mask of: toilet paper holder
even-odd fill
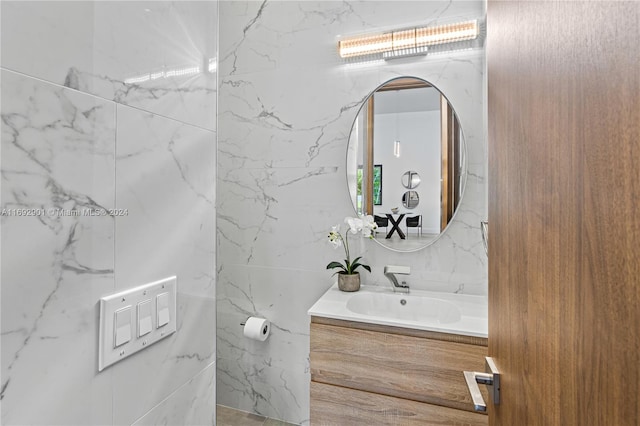
[[[244,321],[239,324],[244,327],[246,324],[246,322],[252,317],[249,317],[251,316],[247,317]]]
[[[248,318],[244,321],[239,324],[244,327],[246,324],[246,323],[250,317],[246,317]],[[267,330],[263,330],[263,333],[267,332],[265,331]]]
[[[269,337],[270,331],[270,321],[264,318],[249,316],[245,321],[240,323],[244,328],[243,332],[244,336],[248,338],[253,340],[264,341]]]

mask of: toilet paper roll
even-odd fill
[[[244,336],[251,339],[261,341],[265,341],[269,335],[270,331],[270,323],[267,319],[255,317],[249,317],[246,322],[244,326]]]

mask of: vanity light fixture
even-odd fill
[[[476,39],[479,34],[479,26],[477,20],[472,20],[451,24],[428,27],[419,27],[389,32],[381,34],[369,35],[344,39],[338,42],[339,55],[343,58],[347,58],[366,55],[381,54],[386,58],[424,53],[428,50],[428,46]]]

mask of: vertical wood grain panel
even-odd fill
[[[564,425],[637,425],[640,421],[640,260],[640,220],[638,216],[640,199],[640,2],[510,2],[488,1],[487,44],[489,119],[489,311],[489,352],[503,372],[502,403],[490,412],[491,424]]]
[[[452,205],[451,192],[452,184],[449,166],[453,160],[450,156],[450,141],[451,137],[450,130],[450,120],[451,114],[449,105],[447,99],[441,95],[440,100],[441,132],[441,226],[441,233],[446,227],[450,218],[450,211],[453,210]]]
[[[366,164],[364,164],[363,177],[363,185],[366,185],[364,189],[365,214],[370,215],[374,214],[373,176],[374,170],[374,125],[375,111],[374,96],[370,96],[367,102],[366,113],[366,131],[365,135],[366,147]]]

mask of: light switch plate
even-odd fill
[[[137,287],[101,298],[99,302],[100,308],[99,352],[98,367],[99,371],[135,353],[172,334],[176,331],[176,309],[177,277],[173,276],[159,281]],[[131,339],[115,348],[116,311],[122,313],[127,306],[131,315],[130,321]],[[146,307],[150,305],[151,331],[141,336],[139,330],[138,306],[142,303]],[[157,320],[158,316],[156,300],[157,296],[167,293],[163,298],[167,300],[169,322],[158,328]]]

